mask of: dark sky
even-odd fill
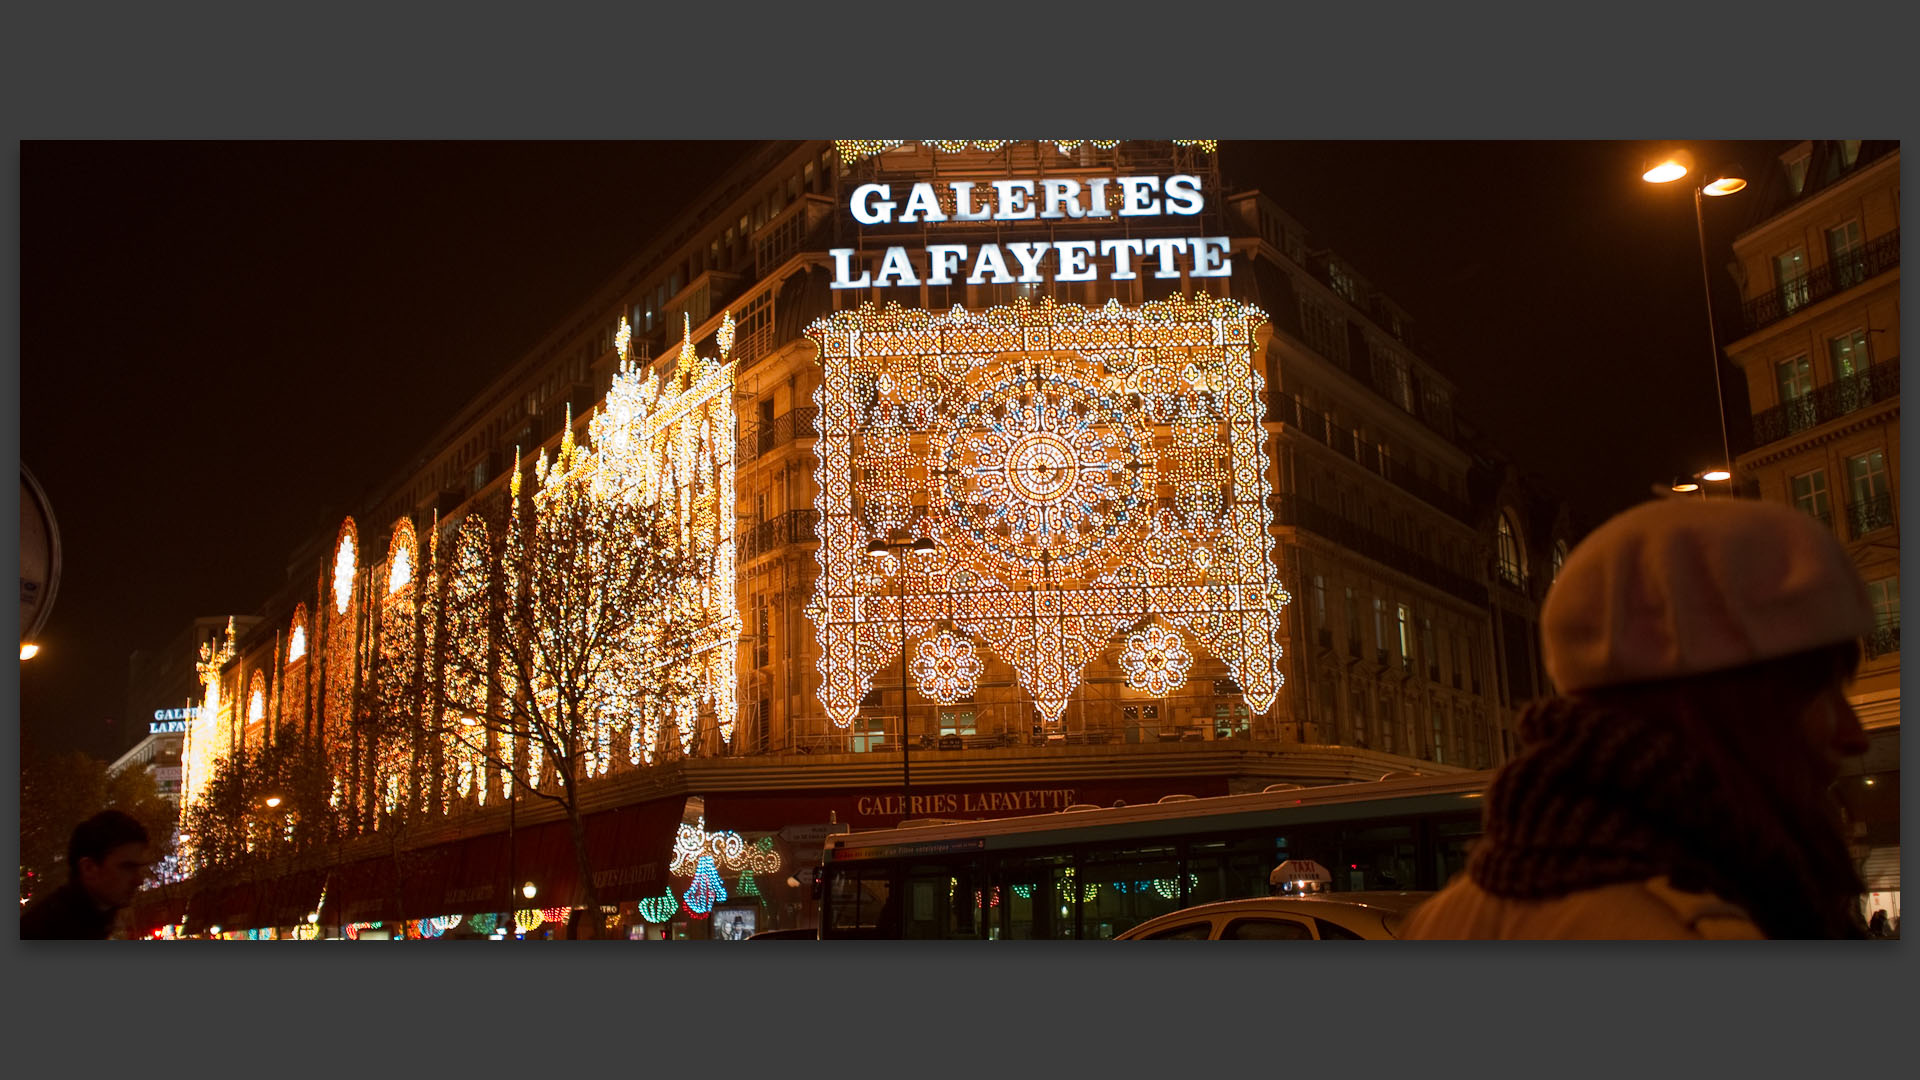
[[[22,666],[22,724],[36,743],[112,757],[139,737],[124,722],[128,654],[163,644],[196,615],[254,611],[283,581],[292,549],[357,509],[466,401],[606,280],[750,143],[27,143],[21,144],[21,456],[47,491],[63,534],[64,572],[38,657]],[[1527,469],[1541,473],[1593,522],[1646,497],[1650,482],[1718,460],[1719,432],[1688,188],[1639,181],[1643,143],[1224,143],[1220,162],[1231,187],[1258,187],[1410,312],[1434,347],[1428,356],[1459,384],[1461,409]],[[1733,301],[1726,246],[1748,207],[1708,203],[1709,247],[1724,311]],[[1699,156],[1764,167],[1780,143],[1726,144]]]

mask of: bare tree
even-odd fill
[[[560,805],[568,820],[590,927],[597,923],[598,901],[580,803],[582,781],[608,772],[622,731],[628,731],[651,711],[679,706],[694,690],[683,647],[699,621],[697,552],[684,545],[674,516],[572,441],[571,425],[551,466],[543,455],[535,470],[538,489],[523,501],[517,461],[502,544],[485,589],[476,587],[458,552],[446,595],[443,649],[442,709],[430,710],[444,744],[501,777],[502,784]]]

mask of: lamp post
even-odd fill
[[[1729,165],[1712,171],[1710,179],[1702,173],[1703,182],[1694,184],[1693,205],[1707,311],[1711,360],[1713,368],[1723,445],[1724,471],[1729,481],[1732,474],[1730,446],[1721,371],[1720,354],[1712,307],[1712,290],[1705,243],[1702,198],[1731,195],[1744,189],[1748,183]],[[1694,165],[1692,155],[1682,149],[1644,164],[1642,180],[1654,184],[1669,183],[1690,175]]]
[[[899,603],[901,650],[901,689],[902,693],[901,738],[903,773],[902,802],[902,822],[910,815],[910,764],[911,734],[908,719],[908,648],[905,597],[906,559],[900,558],[896,576],[896,593]],[[917,537],[910,540],[892,541],[876,538],[866,547],[869,557],[877,557],[896,552],[909,553],[923,561],[935,554],[938,548],[929,537]]]

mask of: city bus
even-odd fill
[[[910,822],[895,828],[828,837],[819,883],[823,939],[1108,939],[1151,917],[1205,902],[1266,894],[1272,869],[1287,859],[1313,859],[1331,870],[1334,890],[1435,890],[1465,866],[1467,847],[1481,834],[1481,802],[1492,771],[1432,777],[1391,775],[1378,781],[1306,787],[1274,785],[1260,793],[1209,798],[1170,796],[1153,805],[1071,808],[1044,814],[988,820]]]

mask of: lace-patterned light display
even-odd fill
[[[1156,696],[1164,696],[1185,683],[1193,658],[1179,633],[1155,621],[1142,631],[1129,634],[1119,661],[1130,686]]]
[[[808,328],[825,371],[816,394],[820,573],[807,609],[821,644],[821,701],[836,726],[851,725],[876,673],[912,641],[946,622],[1011,665],[1045,723],[1058,723],[1087,666],[1119,634],[1152,624],[1177,639],[1182,630],[1228,667],[1254,713],[1271,709],[1281,685],[1279,631],[1282,606],[1290,601],[1273,562],[1260,376],[1252,361],[1261,311],[1229,299],[1198,296],[1090,309],[1051,301],[939,313],[869,305],[820,319]],[[936,541],[935,555],[910,563],[866,554],[869,542],[900,528]]]
[[[975,652],[971,641],[943,631],[932,638],[920,641],[916,649],[912,665],[917,687],[923,695],[946,705],[951,705],[975,692],[985,667]]]
[[[970,150],[990,152],[1000,150],[1015,140],[835,140],[834,144],[841,161],[850,163],[885,152],[912,142],[929,147],[940,153],[952,154]],[[1090,145],[1098,149],[1111,149],[1124,140],[1036,140],[1055,146],[1061,153],[1069,153],[1084,145]],[[1217,150],[1217,140],[1177,140],[1171,140],[1175,145],[1195,147],[1210,154]]]

